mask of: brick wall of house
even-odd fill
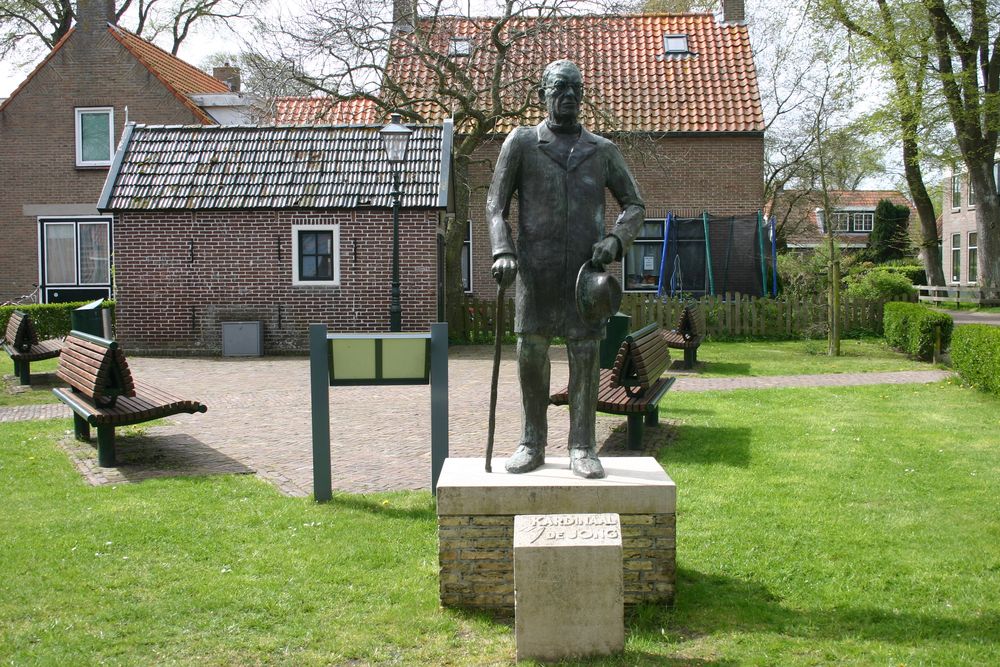
[[[108,168],[76,168],[75,163],[75,108],[114,106],[115,138],[121,137],[128,106],[128,120],[151,124],[189,124],[198,122],[195,116],[109,34],[106,25],[103,30],[89,33],[78,29],[44,67],[33,74],[25,86],[11,98],[0,114],[0,229],[3,241],[0,245],[0,300],[14,298],[28,292],[38,280],[38,216],[24,214],[25,206],[81,215],[97,215],[96,205]]]
[[[684,215],[698,215],[706,209],[713,216],[751,215],[763,208],[763,138],[759,136],[723,136],[664,137],[642,137],[616,140],[638,182],[647,207],[647,217],[663,219],[669,210]],[[485,222],[485,203],[489,182],[503,138],[499,138],[479,148],[470,164],[472,237],[472,284],[475,295],[480,298],[495,298],[496,288],[490,276],[492,260],[489,238]],[[755,248],[734,248],[730,259],[732,276],[752,275]],[[728,240],[728,225],[711,227],[710,241],[715,249]],[[620,210],[609,193],[607,208],[609,229]],[[608,269],[621,279],[622,273],[620,262]],[[512,208],[512,219],[516,219],[515,204]],[[741,289],[736,284],[729,289]]]
[[[953,173],[947,174],[945,179],[944,198],[942,209],[942,267],[947,285],[977,285],[979,280],[970,280],[969,264],[970,233],[977,233],[976,206],[969,204],[969,184],[966,172],[961,172],[959,176],[960,202],[953,202],[952,183]],[[956,275],[954,263],[954,251],[957,246],[959,257],[959,267]],[[982,263],[980,259],[977,269],[981,270]],[[978,273],[972,277],[978,277]]]
[[[117,335],[126,350],[220,353],[222,321],[262,321],[265,353],[308,349],[308,324],[326,322],[332,332],[389,331],[392,231],[390,210],[274,211],[245,211],[120,213],[115,218],[116,240]],[[437,316],[436,211],[402,211],[400,219],[400,281],[403,331],[426,331]],[[339,224],[341,285],[337,287],[292,285],[292,224]]]

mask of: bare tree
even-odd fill
[[[175,55],[196,26],[224,26],[233,21],[251,16],[264,4],[265,0],[115,0],[115,21],[126,29],[150,41],[167,35],[170,52]],[[76,2],[72,0],[3,0],[0,4],[0,58],[19,57],[26,62],[34,59],[41,53],[50,49],[69,32],[76,19]]]
[[[477,159],[477,150],[497,135],[542,117],[536,89],[543,62],[534,62],[535,56],[579,52],[572,16],[585,12],[612,14],[624,7],[613,2],[583,2],[568,0],[505,0],[496,4],[494,17],[461,18],[448,14],[463,9],[443,1],[403,0],[372,2],[366,0],[308,0],[297,15],[283,18],[275,25],[259,27],[269,35],[267,57],[287,63],[301,82],[335,102],[365,100],[376,109],[375,117],[382,119],[397,109],[411,122],[426,122],[453,117],[457,133],[455,149],[456,215],[445,228],[446,266],[459,267],[472,187],[468,172]],[[456,271],[446,271],[446,300],[458,304],[462,294],[461,274]],[[591,122],[598,129],[613,130],[615,121],[603,108],[588,106]]]

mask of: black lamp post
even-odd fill
[[[389,124],[381,129],[380,133],[393,178],[393,267],[390,309],[390,332],[401,332],[401,321],[402,311],[400,301],[399,256],[399,215],[401,192],[400,170],[406,159],[408,144],[412,130],[402,123],[400,114],[393,112]]]

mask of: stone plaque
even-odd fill
[[[515,631],[517,659],[557,660],[567,658],[614,654],[622,651],[624,646],[624,605],[621,527],[617,513],[591,514],[517,515],[514,520],[514,571]]]

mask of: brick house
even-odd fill
[[[976,217],[976,194],[965,171],[953,170],[946,177],[945,183],[951,186],[945,189],[941,218],[942,264],[945,279],[949,285],[970,286],[979,286],[978,276],[982,265],[978,250],[978,235]],[[1000,184],[1000,162],[994,165],[996,182]]]
[[[264,353],[307,349],[308,323],[326,322],[331,331],[388,331],[392,256],[392,178],[377,127],[255,126],[149,126],[128,124],[96,208],[114,215],[118,338],[131,350],[218,353],[222,350],[222,325],[226,322],[261,322]],[[450,202],[451,123],[438,126],[414,126],[403,177],[400,222],[400,272],[403,331],[424,330],[440,318],[438,230]]]
[[[705,14],[672,14],[565,17],[556,37],[514,42],[512,81],[520,77],[537,82],[546,63],[559,58],[575,60],[581,67],[586,88],[582,121],[591,130],[612,137],[621,148],[638,181],[647,207],[648,224],[622,264],[615,266],[627,291],[653,291],[658,284],[667,213],[699,222],[690,229],[702,235],[691,240],[703,257],[689,274],[689,292],[700,293],[708,288],[704,259],[705,239],[700,219],[707,212],[712,265],[728,267],[731,289],[753,294],[762,291],[757,241],[729,246],[734,216],[755,226],[758,212],[763,208],[764,121],[751,47],[741,1],[728,1],[721,17]],[[495,297],[495,284],[490,276],[492,257],[485,221],[485,196],[500,146],[514,124],[503,120],[469,161],[470,203],[461,270],[466,293],[489,299]],[[459,62],[465,75],[487,77],[492,50],[485,48],[496,18],[440,17],[416,20],[416,33],[424,31],[443,56]],[[287,98],[277,103],[277,122],[314,122],[328,115],[345,120],[345,104],[366,119],[380,116],[371,105],[354,100],[339,104],[317,98]],[[408,99],[437,100],[438,71],[419,58],[399,56],[388,64],[394,80],[400,82]],[[409,107],[430,122],[438,122],[450,113],[448,105],[425,100]],[[527,123],[537,123],[545,114],[537,103],[528,112]],[[609,227],[619,210],[612,201],[607,208]],[[488,92],[486,81],[476,84]]]
[[[876,207],[881,200],[888,200],[895,204],[908,207],[910,211],[909,226],[910,241],[915,248],[919,243],[919,222],[914,205],[901,193],[895,190],[828,190],[835,241],[841,249],[856,250],[868,247],[869,237],[874,225]],[[777,219],[779,231],[789,250],[810,250],[826,243],[827,226],[824,218],[822,193],[817,191],[783,191],[769,205],[769,213]]]
[[[249,100],[220,80],[206,74],[114,24],[114,0],[78,0],[78,22],[0,107],[0,261],[0,300],[13,299],[30,292],[37,283],[42,302],[62,302],[110,296],[111,288],[111,259],[114,234],[108,216],[100,215],[95,206],[113,156],[115,143],[128,120],[169,124],[211,124],[240,117],[248,109]]]

